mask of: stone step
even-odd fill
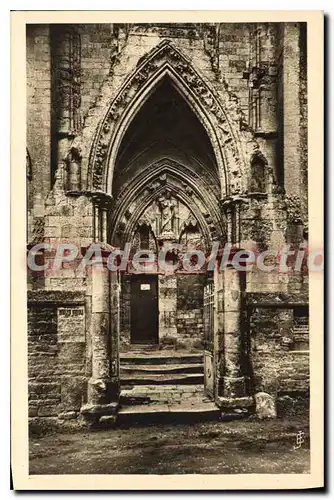
[[[121,407],[118,414],[117,421],[119,424],[140,423],[147,424],[152,423],[156,423],[160,424],[164,423],[181,422],[190,423],[188,422],[209,421],[220,420],[220,410],[216,407],[214,403],[207,403],[200,405],[186,405],[182,404],[170,405],[148,405],[126,406]]]
[[[198,364],[203,363],[203,354],[183,354],[179,353],[167,354],[164,353],[159,355],[155,352],[150,354],[142,354],[140,353],[136,354],[132,353],[126,353],[120,354],[120,365],[155,365],[178,364],[189,364],[193,363]]]
[[[200,385],[138,385],[128,389],[122,389],[120,397],[120,403],[124,405],[153,404],[172,404],[184,402],[190,400],[194,401],[195,399],[199,404],[212,401],[204,392],[203,385],[199,384]]]
[[[121,386],[144,385],[171,385],[204,384],[204,373],[173,374],[151,374],[147,373],[147,374],[140,373],[139,375],[134,374],[126,376],[125,375],[121,376]]]
[[[134,353],[142,353],[145,351],[155,351],[159,350],[159,344],[131,344],[129,347],[130,351]]]
[[[183,373],[181,374],[192,373],[203,373],[204,369],[203,363],[181,364],[176,364],[164,365],[160,363],[159,365],[121,365],[120,368],[121,378],[123,375],[142,374],[176,374]]]

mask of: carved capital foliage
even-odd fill
[[[72,25],[60,25],[52,25],[51,35],[52,39],[52,69],[53,91],[53,100],[56,117],[57,133],[72,136],[81,130],[81,116],[80,112],[81,102],[81,42],[80,35]]]
[[[112,196],[107,194],[103,192],[93,191],[88,191],[84,193],[93,200],[95,205],[101,208],[102,209],[108,210],[112,205],[113,200]]]

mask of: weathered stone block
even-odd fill
[[[255,394],[256,413],[259,419],[271,419],[277,417],[276,408],[275,398],[269,394],[264,392],[260,392]]]
[[[61,405],[63,409],[70,410],[75,410],[79,411],[82,405],[83,400],[84,400],[87,388],[87,383],[85,377],[74,377],[62,376],[61,379]]]

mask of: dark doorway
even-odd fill
[[[131,285],[131,344],[158,344],[158,281],[156,275],[133,275]]]

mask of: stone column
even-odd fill
[[[94,423],[98,421],[111,422],[115,421],[118,406],[119,390],[118,347],[119,319],[119,287],[117,273],[110,273],[106,265],[110,251],[102,247],[103,265],[92,265],[91,274],[91,362],[92,368],[91,377],[88,383],[88,391],[87,404],[81,409],[81,413],[90,421]]]
[[[224,282],[223,303],[223,320],[224,338],[223,342],[224,346],[224,365],[222,391],[223,397],[232,398],[243,396],[246,394],[245,378],[243,374],[243,368],[241,365],[242,336],[244,332],[244,328],[242,314],[243,289],[244,280],[243,273],[234,269],[230,263],[222,270]]]
[[[91,194],[93,201],[93,215],[94,237],[94,242],[100,242],[107,243],[108,236],[107,232],[108,228],[108,212],[112,204],[112,196],[105,193],[99,192],[92,192]]]
[[[106,206],[103,206],[101,209],[101,239],[103,242],[107,242],[107,214],[108,210]]]
[[[249,397],[248,390],[249,385],[247,376],[248,364],[247,353],[245,347],[247,343],[245,339],[246,334],[245,309],[244,305],[246,281],[245,272],[237,269],[232,265],[233,257],[237,250],[240,237],[240,199],[230,199],[221,204],[224,217],[226,213],[227,231],[229,237],[230,253],[228,259],[217,263],[214,274],[215,286],[215,312],[215,325],[216,365],[216,376],[217,380],[216,389],[216,403],[222,408],[222,414],[228,413],[235,408],[247,408],[253,404],[253,398]]]
[[[101,237],[100,230],[100,226],[99,207],[98,202],[94,202],[96,201],[94,200],[93,210],[94,224],[94,241],[97,242],[101,240],[100,235]]]
[[[282,72],[284,93],[283,98],[284,121],[284,185],[287,195],[300,196],[300,190],[305,188],[301,181],[302,176],[301,169],[303,164],[301,160],[301,144],[300,146],[301,134],[300,126],[301,118],[300,83],[300,26],[296,23],[284,23],[283,67]]]
[[[177,278],[173,270],[165,270],[163,273],[158,275],[158,290],[159,312],[159,342],[162,337],[170,335],[172,338],[177,336],[176,318],[177,306]],[[173,240],[166,240],[163,244],[162,249],[167,252],[169,244],[173,242]]]
[[[243,412],[247,413],[247,409],[254,404],[253,397],[249,395],[249,379],[247,371],[248,367],[248,362],[246,348],[247,343],[245,340],[246,330],[246,326],[244,310],[245,272],[236,270],[232,266],[230,260],[224,268],[219,271],[220,275],[215,281],[220,284],[220,288],[219,292],[221,296],[217,296],[218,312],[217,319],[219,328],[217,336],[217,340],[219,347],[219,358],[217,377],[217,381],[216,402],[220,407],[222,411],[222,416],[234,416],[234,410],[238,408],[237,415],[241,416]],[[233,258],[233,252],[231,252],[231,259]]]

